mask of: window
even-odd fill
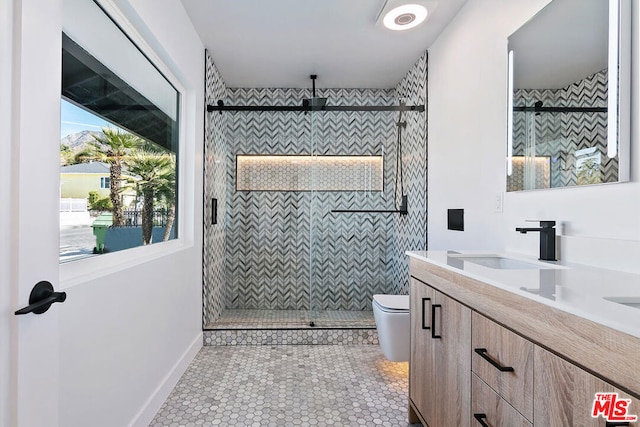
[[[61,175],[60,186],[61,200],[85,200],[87,207],[84,212],[60,212],[60,262],[67,261],[169,240],[177,237],[178,174],[177,163],[179,140],[179,114],[180,94],[158,69],[94,1],[65,0],[62,39],[61,138],[60,153]]]

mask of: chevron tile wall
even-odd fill
[[[215,320],[221,308],[266,309],[369,310],[373,293],[407,292],[408,272],[405,250],[426,248],[426,112],[407,112],[402,119],[408,122],[403,134],[404,188],[409,197],[409,215],[400,219],[398,215],[330,213],[332,209],[377,210],[394,209],[396,130],[397,112],[327,112],[308,114],[297,112],[226,112],[221,115],[209,112],[206,147],[206,194],[219,194],[223,182],[226,189],[226,200],[223,206],[219,197],[219,217],[224,210],[224,228],[216,233],[217,227],[205,224],[205,306],[205,324]],[[335,192],[267,191],[236,191],[236,154],[287,154],[312,155],[383,155],[383,192],[349,191]],[[318,89],[318,96],[328,98],[328,105],[391,105],[400,102],[426,104],[426,71],[427,57],[425,53],[395,90],[363,89]],[[222,98],[226,105],[297,105],[312,94],[306,89],[224,88],[224,84],[208,57],[207,100],[212,103]],[[223,151],[226,156],[226,177],[221,177],[217,161]],[[220,255],[220,237],[225,241]],[[220,262],[225,262],[222,276]]]
[[[226,304],[228,308],[361,310],[370,308],[370,299],[373,293],[389,292],[391,259],[385,250],[386,243],[391,237],[391,215],[330,213],[331,209],[391,209],[394,171],[394,114],[387,112],[329,112],[308,114],[293,112],[237,112],[229,114],[228,141],[228,198]],[[282,192],[236,191],[236,154],[310,154],[324,155],[384,155],[384,172],[385,190],[381,193],[353,192]],[[230,89],[228,105],[295,105],[311,95],[309,91],[301,89]],[[393,92],[382,90],[326,90],[318,90],[319,96],[328,98],[331,105],[394,104]]]
[[[516,112],[514,116],[514,155],[524,155],[528,138],[535,134],[535,155],[540,156],[549,156],[551,160],[551,187],[559,187],[577,185],[576,151],[594,146],[601,155],[600,174],[601,182],[618,182],[618,158],[607,158],[607,113],[542,113],[538,115],[528,112]],[[607,107],[607,69],[564,88],[557,90],[517,90],[514,95],[514,106],[530,106],[537,101],[543,101],[543,106],[572,106],[585,107],[590,106]]]
[[[404,167],[404,188],[408,198],[408,216],[394,216],[392,248],[393,270],[393,293],[402,294],[407,294],[409,281],[408,259],[404,252],[411,250],[426,250],[427,245],[427,117],[427,112],[407,114],[402,118],[408,123],[403,133],[402,144],[402,156]],[[428,52],[425,52],[395,89],[395,96],[398,102],[402,102],[406,104],[427,105]]]
[[[224,307],[225,259],[225,240],[226,180],[226,162],[227,154],[226,139],[227,119],[224,114],[213,114],[207,113],[205,125],[204,182],[204,220],[203,253],[203,325],[214,322],[220,315]],[[227,98],[227,90],[220,74],[213,62],[208,52],[206,52],[206,90],[205,99],[207,103],[214,103],[219,99]],[[212,225],[212,198],[217,198],[217,224]]]

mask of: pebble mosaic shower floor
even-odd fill
[[[196,357],[152,422],[150,426],[275,426],[407,426],[408,364],[387,362],[377,345],[338,345],[326,346],[298,345],[294,346],[256,346],[204,347]]]

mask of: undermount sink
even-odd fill
[[[604,299],[613,302],[624,305],[630,307],[640,309],[640,297],[604,297]]]
[[[531,269],[535,270],[548,269],[552,269],[555,267],[538,264],[535,264],[510,258],[503,257],[498,255],[478,255],[456,254],[450,254],[449,257],[494,269],[506,269],[510,270],[519,269]]]

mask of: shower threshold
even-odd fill
[[[246,309],[226,309],[215,322],[205,325],[205,330],[272,330],[295,329],[376,329],[372,310],[359,311],[331,310],[310,311],[304,310],[268,310]]]

